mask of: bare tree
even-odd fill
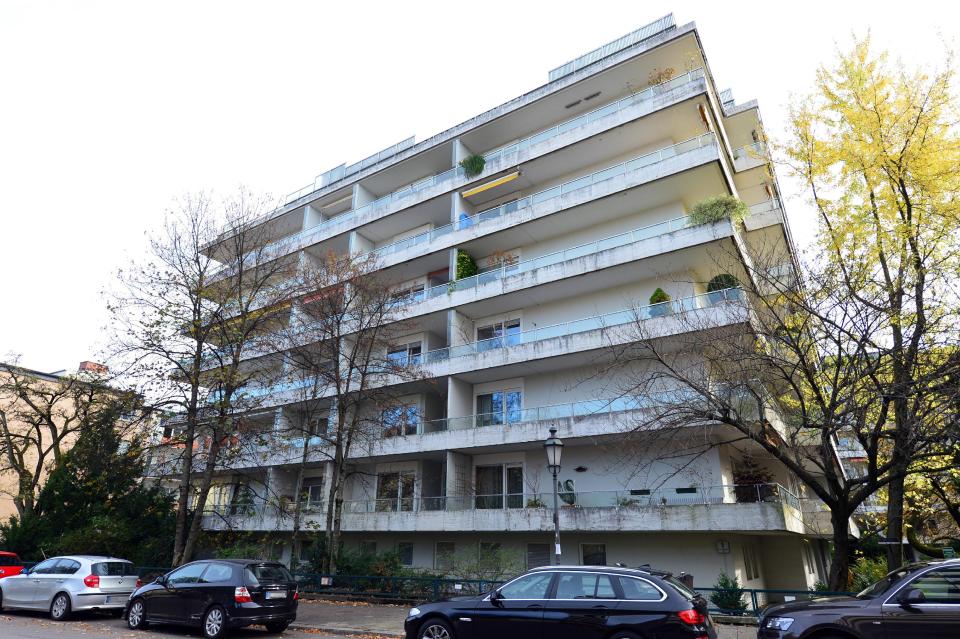
[[[178,210],[168,212],[162,233],[150,238],[148,257],[120,275],[121,289],[111,304],[115,320],[114,358],[123,363],[123,373],[143,380],[155,405],[178,414],[167,424],[173,427],[164,446],[179,448],[179,488],[174,553],[175,566],[190,559],[199,536],[201,519],[223,445],[235,428],[235,415],[255,408],[266,394],[255,389],[269,387],[277,366],[250,364],[265,336],[277,324],[277,316],[287,311],[297,292],[296,262],[275,256],[266,227],[258,223],[268,202],[242,190],[234,197],[217,204],[204,194],[185,198]]]
[[[778,461],[830,509],[834,552],[828,583],[833,590],[847,586],[850,518],[869,496],[905,476],[904,457],[912,464],[936,463],[945,427],[945,409],[957,400],[956,390],[942,383],[955,364],[932,344],[917,354],[925,363],[913,369],[909,386],[893,370],[898,364],[885,348],[889,316],[873,309],[883,306],[884,290],[853,290],[846,285],[843,271],[819,264],[808,267],[806,286],[798,286],[794,266],[773,252],[744,262],[736,254],[718,256],[717,265],[729,289],[710,292],[708,308],[676,310],[664,318],[652,318],[648,311],[640,310],[629,334],[620,336],[607,350],[608,367],[620,371],[621,394],[641,399],[652,407],[642,423],[633,424],[633,434],[689,442],[683,454],[697,456],[716,446],[748,442]],[[858,474],[844,467],[835,448],[839,437],[856,443],[867,461]],[[905,400],[910,405],[914,426],[910,438],[903,440],[891,426],[895,405]],[[702,437],[692,437],[691,429],[705,431]],[[673,335],[663,335],[664,321]]]

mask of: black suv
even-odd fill
[[[207,639],[217,639],[224,636],[229,629],[257,624],[265,625],[270,632],[279,633],[295,620],[299,596],[296,582],[283,564],[253,560],[227,559],[196,561],[182,566],[137,589],[132,593],[124,611],[130,629],[142,629],[153,623],[167,623],[200,627]]]
[[[549,637],[553,639],[639,639],[644,636],[662,639],[715,639],[717,635],[703,599],[667,574],[635,569],[598,566],[550,566],[534,569],[483,595],[460,597],[421,605],[411,609],[405,622],[406,639],[500,639]]]
[[[960,559],[941,562],[929,562],[910,565],[893,572],[853,597],[832,597],[776,605],[764,610],[759,622],[758,639],[897,639],[957,639],[960,635]]]

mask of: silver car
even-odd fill
[[[48,611],[53,620],[65,620],[73,611],[104,610],[120,616],[131,593],[141,584],[131,562],[117,558],[97,556],[74,555],[50,558],[19,574],[0,579],[0,609],[13,608]]]

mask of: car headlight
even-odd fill
[[[408,618],[419,616],[421,613],[420,609],[416,607],[414,607],[409,610],[408,614]]]
[[[770,617],[765,620],[764,627],[768,629],[774,629],[784,631],[788,630],[794,621],[794,618],[782,617]]]

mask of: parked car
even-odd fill
[[[22,563],[17,554],[5,551],[0,551],[0,579],[21,573],[22,568]]]
[[[811,637],[834,639],[955,639],[960,636],[960,560],[912,564],[893,572],[853,597],[830,597],[776,605],[764,610],[759,621],[758,639],[805,639]]]
[[[405,622],[406,639],[502,639],[540,637],[555,639],[637,639],[654,636],[660,639],[715,639],[717,635],[704,599],[667,574],[630,568],[594,566],[551,566],[533,569],[486,594],[454,598],[418,606],[410,610]]]
[[[208,639],[221,638],[232,628],[263,624],[271,633],[280,633],[296,619],[299,596],[297,584],[283,564],[258,560],[225,559],[196,561],[182,566],[137,589],[131,596],[124,614],[131,629],[142,629],[153,624],[175,624],[199,627]]]
[[[50,558],[20,573],[0,580],[0,609],[11,608],[49,611],[51,618],[58,621],[66,620],[73,612],[92,610],[108,611],[120,616],[130,595],[139,585],[139,580],[131,562],[119,558],[96,556],[76,555]]]

